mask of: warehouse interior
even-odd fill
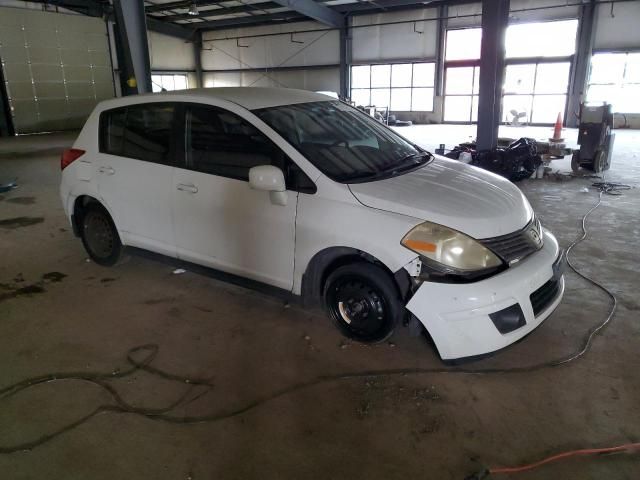
[[[195,479],[222,478],[484,478],[490,468],[529,465],[562,452],[573,452],[569,458],[521,471],[493,471],[487,478],[633,479],[640,475],[640,412],[638,264],[640,153],[640,0],[0,0],[0,432],[0,470],[6,478],[110,479],[115,478]],[[458,144],[476,140],[478,150],[496,148],[500,139],[528,137],[552,145],[560,118],[563,154],[548,154],[542,167],[518,184],[543,224],[571,254],[565,296],[554,314],[521,342],[486,358],[458,365],[444,364],[430,341],[401,327],[387,342],[368,346],[343,338],[322,312],[188,268],[181,269],[167,259],[134,254],[111,270],[91,262],[69,225],[60,201],[60,154],[72,146],[91,111],[103,100],[147,93],[216,87],[272,87],[323,92],[360,107],[409,140],[431,152],[449,152]],[[613,140],[607,170],[574,167],[571,152],[580,148],[581,104],[611,105]],[[600,456],[572,455],[579,450],[622,446]],[[604,190],[595,183],[607,181],[625,190]]]

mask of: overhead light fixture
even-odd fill
[[[198,8],[197,5],[195,1],[193,1],[190,6],[188,12],[189,15],[194,16],[198,16],[199,14]]]

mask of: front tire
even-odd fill
[[[91,259],[96,263],[103,266],[112,266],[116,264],[121,256],[123,248],[115,225],[109,214],[104,207],[96,203],[91,203],[86,208],[83,213],[81,220],[81,236],[84,247]]]
[[[380,343],[391,336],[396,325],[403,314],[403,305],[397,288],[393,280],[387,272],[380,267],[367,263],[355,263],[340,267],[330,274],[325,283],[324,294],[325,309],[335,324],[344,335],[357,341],[365,343]]]

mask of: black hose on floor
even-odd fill
[[[569,259],[571,251],[587,237],[586,220],[601,204],[603,194],[618,195],[620,190],[631,188],[625,185],[600,182],[592,184],[600,191],[597,203],[583,215],[581,222],[581,234],[567,247],[567,264],[575,273],[606,294],[611,299],[611,306],[604,320],[587,332],[579,349],[565,357],[550,361],[522,367],[477,369],[454,367],[422,368],[407,368],[351,372],[318,376],[308,380],[296,383],[256,398],[239,406],[233,406],[211,414],[195,416],[179,416],[172,413],[212,390],[213,386],[210,380],[184,377],[151,366],[159,351],[158,345],[150,344],[135,347],[126,352],[127,368],[108,373],[100,372],[91,373],[79,372],[53,374],[29,378],[0,389],[0,400],[11,397],[24,390],[38,385],[55,382],[78,381],[93,384],[107,393],[112,398],[112,403],[100,405],[89,413],[52,432],[45,434],[34,440],[14,445],[0,446],[0,455],[31,450],[85,423],[97,415],[104,413],[123,413],[143,416],[150,419],[177,424],[211,423],[231,418],[245,413],[278,398],[326,383],[362,378],[433,374],[463,374],[472,375],[505,374],[530,372],[565,365],[580,358],[589,351],[593,339],[612,319],[617,309],[617,298],[606,286],[580,272]],[[134,406],[126,401],[109,381],[128,377],[139,371],[186,386],[184,393],[164,407],[152,409]]]

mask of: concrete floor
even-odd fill
[[[168,424],[129,414],[104,413],[32,451],[0,455],[1,478],[20,479],[280,479],[284,478],[355,479],[423,478],[460,480],[483,465],[510,465],[533,461],[560,450],[640,441],[640,347],[638,253],[640,192],[636,188],[619,197],[607,197],[589,222],[590,238],[574,250],[575,263],[619,295],[619,310],[611,325],[595,338],[590,353],[568,366],[525,373],[474,375],[454,373],[354,379],[326,383],[283,396],[225,421],[186,426]],[[125,354],[133,346],[156,342],[161,349],[153,365],[179,375],[210,378],[214,389],[176,412],[180,415],[198,415],[226,411],[275,391],[319,375],[387,368],[442,367],[432,347],[422,338],[411,338],[403,328],[388,343],[371,347],[346,342],[325,317],[295,306],[287,308],[279,300],[190,272],[174,276],[169,265],[138,257],[109,270],[91,263],[65,221],[58,196],[58,150],[71,143],[73,135],[47,135],[0,141],[0,180],[18,177],[19,189],[0,195],[0,388],[30,376],[69,371],[110,371],[126,367]],[[578,348],[586,332],[601,321],[609,307],[607,297],[568,272],[566,297],[556,312],[526,340],[490,358],[468,366],[472,368],[525,366],[564,356]],[[0,447],[26,442],[90,412],[110,398],[93,385],[73,380],[37,386],[9,399],[0,399]],[[596,192],[581,193],[594,180],[577,178],[570,181],[530,180],[519,183],[545,225],[554,231],[564,247],[577,235],[580,216],[598,200]],[[536,479],[637,479],[640,475],[640,454],[569,460],[509,478]],[[175,399],[188,387],[140,373],[112,383],[136,406],[162,407]],[[613,165],[606,177],[637,186],[640,181],[640,131],[619,131]],[[464,140],[474,129],[458,126],[419,126],[402,129],[404,134],[427,146]],[[546,137],[549,129],[529,130],[529,135]],[[18,294],[25,285],[37,285],[30,295]],[[553,164],[566,172],[568,159]]]

